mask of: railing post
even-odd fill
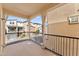
[[[78,56],[78,40],[77,38],[76,45],[76,56]]]

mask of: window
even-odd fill
[[[14,24],[14,22],[10,22],[10,24]]]

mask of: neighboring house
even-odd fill
[[[31,27],[30,31],[32,32],[36,32],[38,30],[41,32],[42,29],[40,28],[42,28],[41,25],[42,24],[35,23],[31,23],[30,27]]]
[[[29,26],[28,22],[20,22],[22,21],[18,22],[15,20],[9,20],[7,21],[6,22],[6,32],[8,33],[13,32],[17,32],[19,28],[20,33],[21,32],[29,32],[29,28],[28,24]],[[30,23],[30,32],[37,32],[35,31],[40,30],[41,33],[42,27],[41,26],[43,25],[36,23]]]
[[[17,30],[20,29],[20,32],[24,32],[22,31],[28,32],[29,28],[28,26],[28,22],[18,22],[14,20],[7,20],[6,22],[6,26],[5,26],[7,34],[8,33],[15,32],[19,31]]]
[[[8,19],[6,22],[6,32],[8,33],[12,32],[16,32],[16,28],[17,24],[16,23],[18,22],[11,20],[9,21]]]
[[[22,31],[27,32],[28,32],[29,29],[28,22],[17,22],[17,27],[19,28],[24,28],[21,30],[20,31],[24,32]]]

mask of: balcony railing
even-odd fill
[[[52,51],[60,55],[69,56],[78,56],[79,54],[79,38],[75,37],[66,36],[60,35],[49,34],[45,34],[46,37],[47,35],[47,40],[50,40],[49,42],[51,43],[49,43],[51,46],[51,51]],[[47,42],[48,42],[49,41],[47,41]],[[47,47],[46,46],[46,48],[47,48]],[[49,49],[49,48],[48,47],[48,49]]]

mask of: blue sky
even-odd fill
[[[12,20],[13,22],[13,20],[17,21],[18,22],[23,22],[28,20],[26,19],[25,19],[13,16],[8,16],[8,19],[6,20]],[[41,16],[37,16],[36,18],[31,19],[31,22],[34,23],[38,23],[42,24],[42,17]],[[17,19],[18,20],[16,20],[16,19]]]
[[[31,20],[31,22],[35,23],[39,23],[42,24],[42,17],[41,16],[37,16],[37,17]]]
[[[26,19],[25,19],[13,16],[8,16],[8,19],[7,20],[15,21],[19,22],[23,22],[28,20]],[[16,21],[16,19],[17,19],[17,20]]]

